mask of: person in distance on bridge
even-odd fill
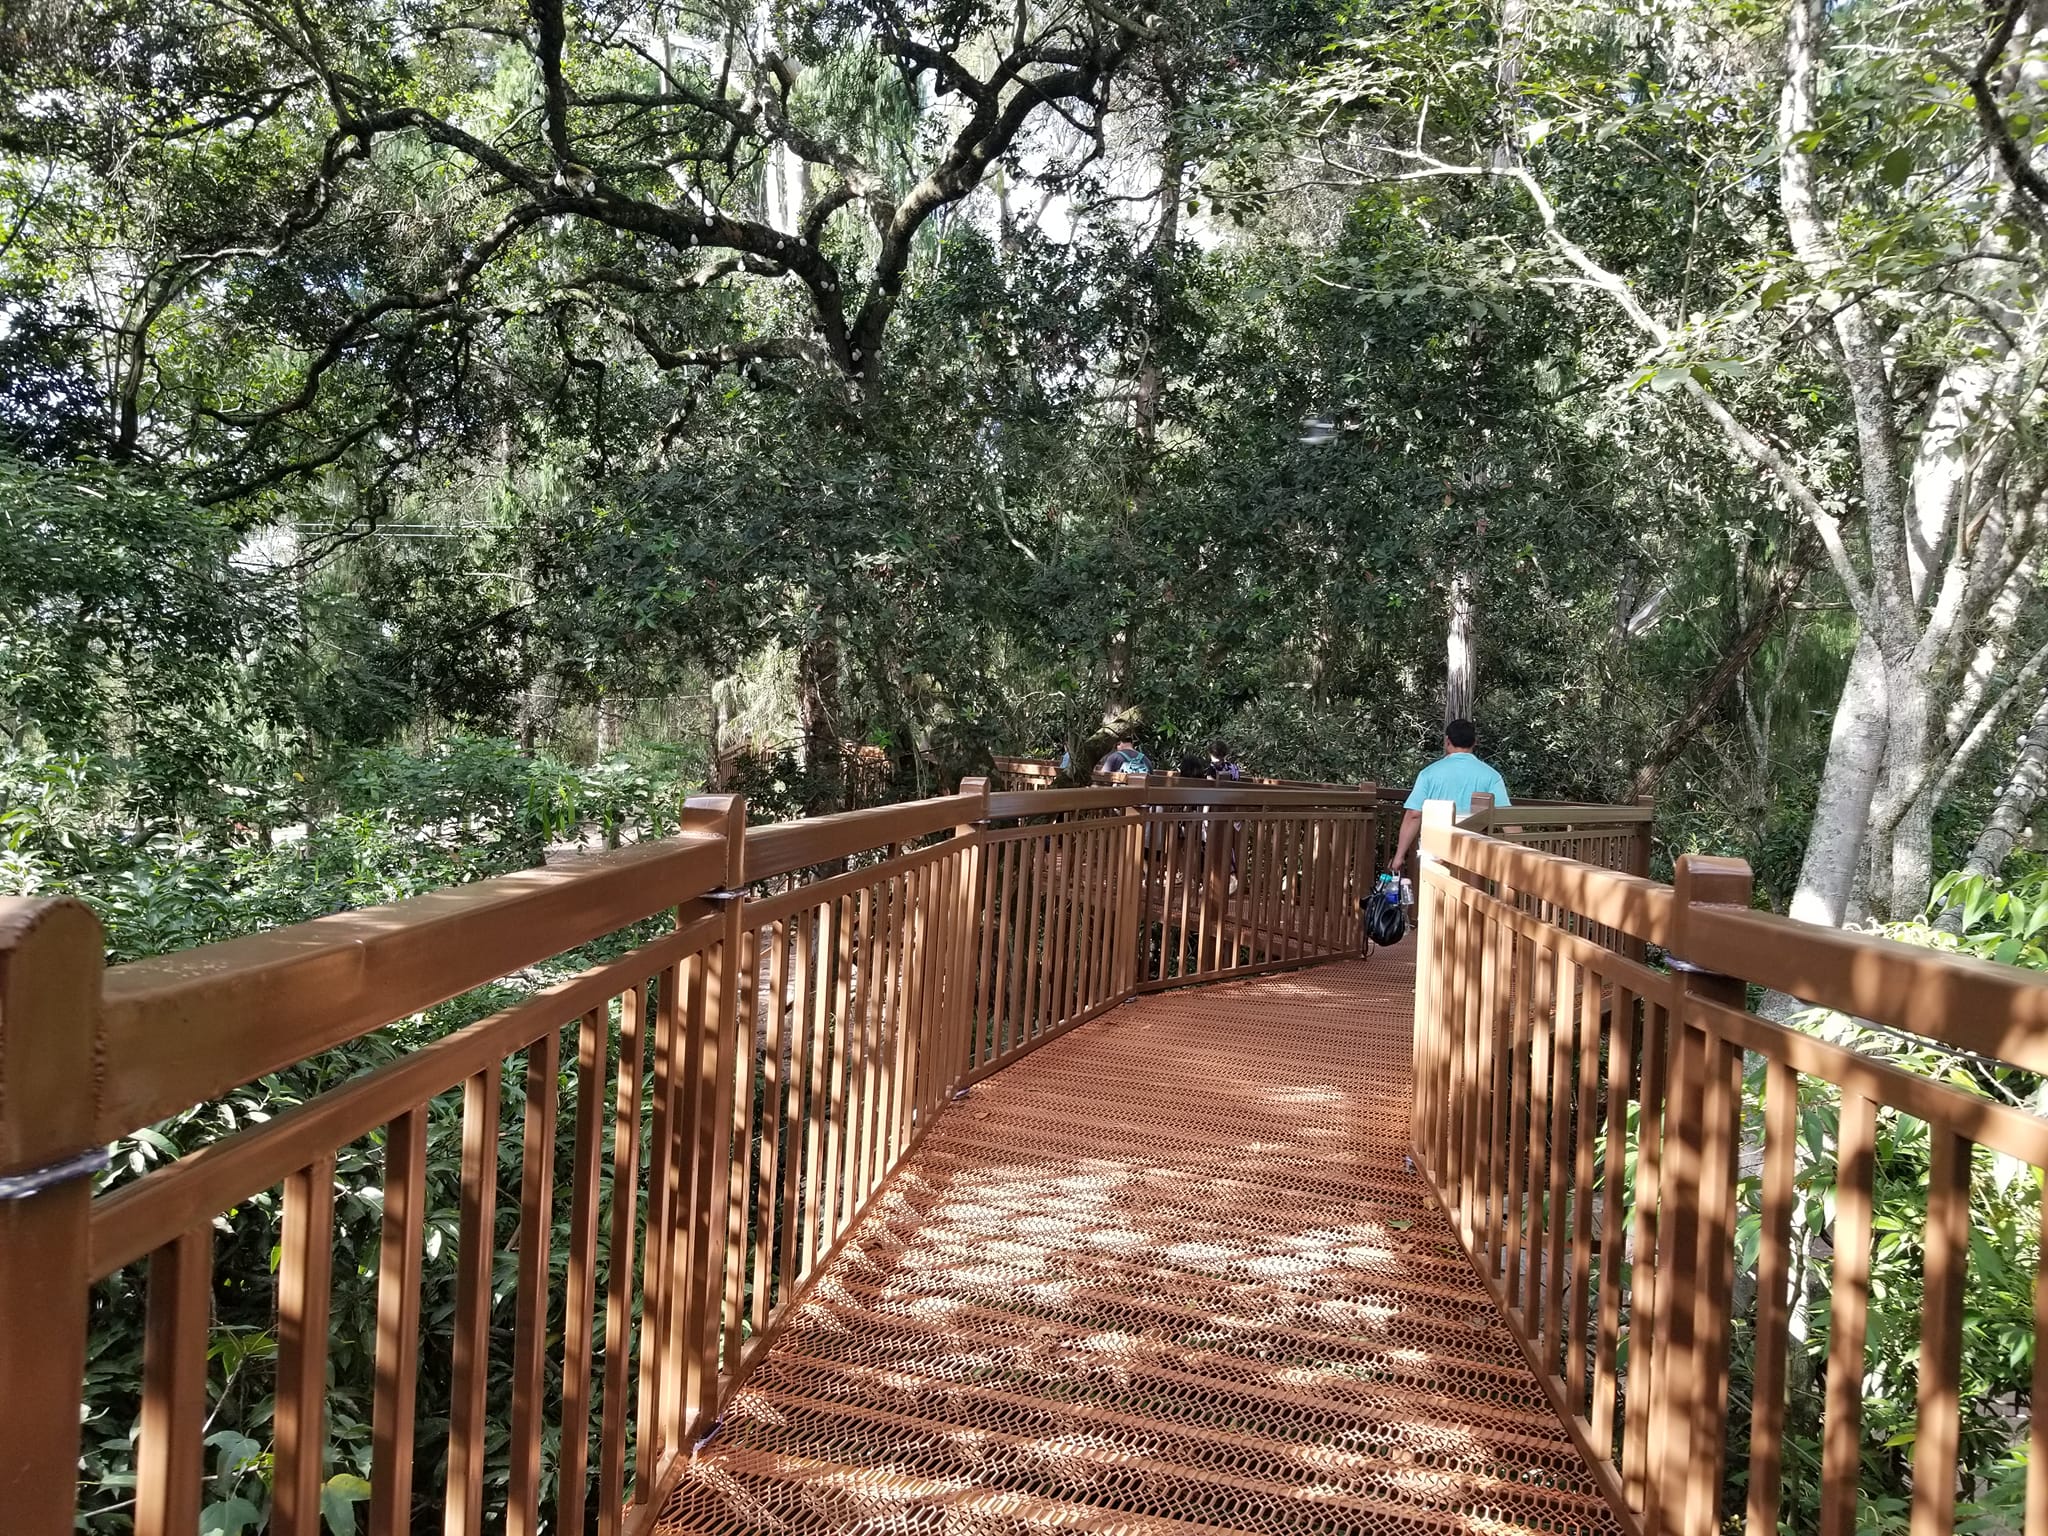
[[[1474,754],[1478,732],[1471,721],[1463,718],[1451,720],[1445,728],[1444,756],[1421,770],[1406,801],[1397,846],[1387,869],[1399,875],[1419,833],[1423,805],[1430,800],[1453,800],[1458,818],[1470,815],[1472,797],[1477,793],[1491,793],[1498,808],[1512,805],[1504,780],[1497,770]]]

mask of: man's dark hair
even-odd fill
[[[1454,748],[1461,750],[1469,750],[1476,744],[1477,732],[1473,722],[1468,719],[1460,718],[1449,721],[1445,728],[1445,737]]]
[[[1209,752],[1211,757],[1218,760],[1227,760],[1229,755],[1228,745],[1223,739],[1217,739],[1210,744]]]

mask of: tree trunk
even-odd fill
[[[1684,753],[1720,702],[1766,640],[1794,596],[1802,588],[1816,558],[1809,543],[1802,554],[1780,572],[1766,596],[1717,663],[1682,716],[1672,723],[1633,776],[1632,793],[1639,797],[1654,794],[1662,773]]]
[[[622,744],[628,700],[608,690],[599,695],[596,706],[595,735],[595,755],[601,759],[619,750]]]
[[[1150,303],[1144,331],[1138,342],[1142,349],[1134,395],[1133,428],[1136,449],[1129,501],[1133,518],[1143,513],[1151,498],[1163,402],[1164,377],[1157,353],[1169,301],[1187,159],[1175,135],[1169,129],[1161,149],[1160,220],[1149,249]],[[1110,635],[1107,686],[1107,715],[1124,717],[1134,703],[1132,626],[1128,621]]]
[[[2022,738],[2012,772],[2000,790],[1995,808],[1961,868],[1963,873],[1989,879],[1997,875],[2020,839],[2033,812],[2048,787],[2048,692],[2044,692]],[[1949,911],[1956,914],[1955,928],[1960,928],[1960,911],[1953,908],[1943,914],[1942,926],[1949,927]]]
[[[1906,664],[1885,667],[1886,732],[1884,769],[1870,809],[1864,842],[1870,856],[1870,913],[1883,920],[1904,920],[1920,911],[1932,884],[1932,825],[1935,797],[1930,791],[1937,722],[1927,677],[1910,654]]]
[[[807,637],[799,654],[799,706],[807,784],[805,811],[809,815],[827,814],[840,808],[844,797],[844,760],[839,729],[839,644],[828,614],[819,613],[817,629]]]
[[[1842,925],[1864,851],[1864,833],[1884,762],[1887,727],[1884,668],[1875,642],[1866,634],[1857,643],[1836,709],[1813,818],[1790,915],[1799,920],[1827,926]]]
[[[1472,718],[1476,693],[1476,663],[1471,574],[1460,569],[1452,578],[1449,597],[1447,635],[1447,682],[1445,700],[1445,722]]]

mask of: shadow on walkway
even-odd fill
[[[947,1112],[820,1281],[662,1513],[661,1532],[1310,1532],[1615,1531],[1613,1519],[1420,1180],[1408,1167],[1412,944],[1360,963],[1139,998],[986,1081]]]

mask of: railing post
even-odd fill
[[[1342,870],[1337,892],[1338,911],[1337,920],[1346,939],[1335,948],[1349,949],[1348,935],[1356,935],[1358,951],[1364,951],[1360,903],[1371,891],[1375,880],[1392,850],[1392,842],[1382,843],[1379,807],[1379,787],[1375,781],[1360,781],[1357,786],[1367,811],[1367,818],[1362,837],[1355,840],[1336,839],[1336,846],[1351,848],[1350,868]],[[1357,867],[1361,844],[1367,867],[1361,872]],[[1421,896],[1417,888],[1418,911]]]
[[[1118,914],[1115,926],[1118,948],[1112,967],[1113,996],[1120,1001],[1133,995],[1148,950],[1149,905],[1145,898],[1146,872],[1146,809],[1142,806],[1127,807],[1116,905]]]
[[[1639,824],[1632,838],[1628,872],[1645,879],[1650,877],[1654,828],[1654,820],[1646,820]],[[1638,963],[1647,961],[1648,947],[1644,939],[1634,936],[1624,936],[1621,946],[1621,953]],[[1636,796],[1635,805],[1653,812],[1655,802],[1654,795]]]
[[[956,930],[954,942],[946,947],[948,971],[942,982],[948,1003],[948,1028],[951,1034],[943,1060],[949,1062],[950,1077],[944,1082],[942,1098],[952,1096],[973,1066],[976,1003],[981,991],[975,938],[990,917],[987,906],[984,827],[988,818],[990,782],[987,778],[963,778],[958,793],[976,798],[971,815],[953,830],[963,847],[958,907],[952,917]]]
[[[1680,1536],[1711,1536],[1716,1529],[1724,1461],[1736,1215],[1736,1163],[1740,1131],[1742,1051],[1693,1023],[1692,999],[1743,1008],[1746,988],[1743,980],[1697,969],[1684,959],[1692,908],[1708,905],[1749,907],[1752,873],[1744,861],[1688,855],[1677,863],[1673,887],[1678,904],[1668,1078],[1662,1113],[1663,1188],[1652,1351],[1650,1444],[1661,1463],[1649,1483],[1645,1530]]]
[[[690,1112],[675,1118],[678,1133],[686,1126],[693,1145],[676,1151],[689,1162],[678,1168],[678,1180],[688,1199],[687,1265],[684,1271],[686,1439],[700,1439],[712,1430],[722,1403],[720,1394],[723,1279],[727,1260],[735,1064],[744,914],[746,801],[740,796],[693,796],[686,800],[680,828],[721,834],[725,842],[725,867],[718,896],[723,902],[721,935],[697,963],[703,967],[703,1028],[687,1030],[679,1091],[688,1097]]]
[[[1638,827],[1634,835],[1629,867],[1629,872],[1639,877],[1646,878],[1650,877],[1654,828],[1654,820],[1645,820]],[[1655,798],[1650,795],[1637,796],[1633,804],[1644,810],[1654,812]]]
[[[100,923],[90,909],[73,900],[0,899],[0,1507],[12,1536],[71,1536],[76,1509],[81,1407],[88,1327],[90,1174],[105,1161],[94,1139],[103,945]]]
[[[1416,1163],[1432,1186],[1442,1188],[1435,1132],[1440,1108],[1437,1069],[1443,1046],[1444,1025],[1442,1001],[1445,996],[1442,937],[1436,929],[1448,910],[1445,900],[1431,896],[1427,868],[1439,858],[1429,846],[1442,840],[1453,827],[1453,806],[1444,800],[1425,803],[1415,856],[1417,872],[1415,1024],[1411,1058],[1415,1097],[1411,1121],[1411,1137]]]

